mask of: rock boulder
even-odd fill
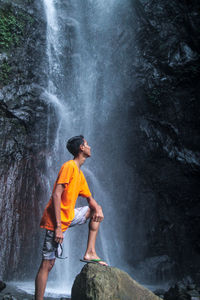
[[[83,267],[80,273],[76,278],[73,285],[72,290],[72,296],[71,300],[135,300],[159,300],[160,298],[155,295],[150,291],[139,284],[134,280],[126,273],[117,268],[111,267],[107,267],[95,264],[88,264]]]
[[[2,281],[0,279],[0,293],[5,287],[6,289],[6,284]]]

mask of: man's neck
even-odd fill
[[[84,163],[86,159],[87,158],[81,155],[80,155],[76,157],[75,156],[74,160],[79,169],[81,168],[81,167]]]

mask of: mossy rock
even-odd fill
[[[31,24],[30,25],[34,23],[34,19],[28,14],[20,10],[16,9],[15,9],[9,4],[0,9],[0,44],[1,52],[5,51],[8,52],[10,48],[19,46],[23,40],[23,38],[25,35],[27,24]]]
[[[11,69],[10,64],[9,66],[8,62],[4,61],[5,62],[0,63],[0,82],[4,84],[8,84],[10,80],[9,81],[9,77]]]
[[[140,285],[134,280],[125,272],[117,268],[103,266],[95,264],[87,264],[82,270],[80,274],[76,278],[72,288],[72,300],[159,300],[161,299],[152,293],[152,292]]]

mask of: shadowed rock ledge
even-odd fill
[[[140,285],[134,280],[125,272],[117,268],[111,267],[107,267],[95,264],[88,264],[83,267],[80,273],[76,278],[73,285],[72,290],[72,296],[71,300],[135,300],[158,300],[161,299],[152,293],[152,292]]]

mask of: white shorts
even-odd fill
[[[56,254],[57,250],[59,253],[59,244],[55,241],[54,236],[55,236],[55,232],[50,230],[46,230],[46,231],[43,248],[42,251],[42,258],[47,260],[51,260],[56,258]],[[89,208],[88,206],[84,206],[84,207],[75,208],[75,216],[71,223],[69,227],[72,227],[76,225],[81,225],[87,222],[86,215],[87,212]],[[62,233],[65,236],[66,231]]]
[[[87,222],[86,215],[87,212],[89,207],[88,206],[84,206],[84,207],[75,208],[75,216],[71,223],[69,227],[72,227],[76,225],[81,225]]]

